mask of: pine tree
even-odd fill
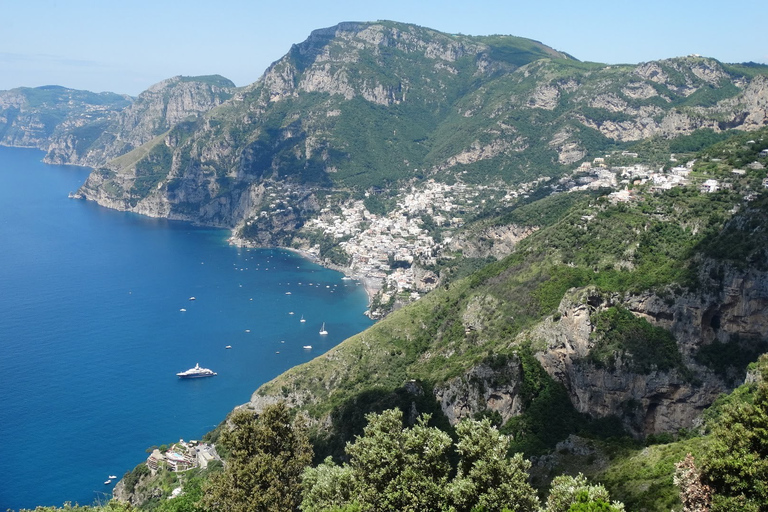
[[[231,428],[222,435],[222,443],[231,451],[225,470],[213,478],[205,493],[204,504],[209,510],[232,512],[266,511],[283,512],[296,510],[300,501],[301,486],[300,479],[302,473],[312,460],[312,450],[302,422],[293,422],[288,407],[282,403],[267,407],[260,415],[247,411],[236,411],[230,419]]]

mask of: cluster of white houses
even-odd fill
[[[182,439],[163,452],[155,448],[147,459],[146,464],[153,474],[157,472],[160,468],[164,468],[174,472],[179,472],[184,471],[198,467],[205,469],[211,461],[218,460],[218,456],[213,445],[198,442],[193,440],[186,442]]]

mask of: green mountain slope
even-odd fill
[[[763,190],[764,168],[736,174],[725,158],[754,160],[756,168],[768,162],[745,139],[753,138],[768,146],[766,129],[730,138],[700,154],[690,176],[700,176],[694,184],[662,191],[651,182],[635,186],[633,201],[617,203],[599,192],[578,192],[539,199],[487,222],[527,224],[537,227],[509,256],[466,277],[444,285],[311,362],[291,370],[258,389],[250,403],[256,410],[274,401],[287,400],[323,423],[328,417],[331,428],[318,433],[331,453],[360,428],[363,412],[394,407],[435,414],[435,421],[447,424],[471,415],[489,415],[514,436],[519,448],[536,454],[572,433],[626,431],[636,436],[674,432],[694,425],[702,410],[743,379],[746,365],[768,349],[765,328],[767,241],[762,228],[768,214],[768,196]],[[710,193],[698,190],[704,178],[720,180],[723,190]]]
[[[446,34],[421,27],[391,22],[347,23],[316,31],[271,66],[261,78],[200,119],[168,133],[168,163],[154,167],[154,187],[131,187],[135,169],[110,166],[117,174],[111,179],[94,179],[82,189],[83,195],[109,206],[233,227],[249,224],[271,211],[261,188],[273,185],[304,189],[310,194],[344,191],[358,196],[366,190],[390,190],[427,179],[474,184],[523,184],[546,177],[558,178],[580,163],[652,138],[667,149],[671,139],[705,130],[712,134],[735,128],[752,129],[764,125],[768,84],[765,68],[728,65],[704,57],[686,57],[635,65],[610,66],[581,62],[534,41],[508,36],[476,37]],[[300,226],[314,214],[311,197],[292,226]]]
[[[231,81],[218,75],[194,77],[177,76],[155,84],[138,96],[132,104],[97,125],[89,123],[81,126],[61,127],[50,140],[45,161],[49,163],[66,163],[97,167],[142,145],[151,142],[154,138],[180,123],[208,111],[230,98],[235,87]]]

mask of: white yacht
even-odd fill
[[[218,374],[209,369],[200,367],[197,363],[195,367],[185,371],[175,374],[180,378],[184,379],[191,378],[198,378],[215,376]]]

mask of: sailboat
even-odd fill
[[[301,323],[305,323],[306,321],[303,316],[302,314],[300,321]]]
[[[327,335],[328,333],[325,329],[325,322],[324,324],[323,322],[322,327],[319,333],[321,335]]]

